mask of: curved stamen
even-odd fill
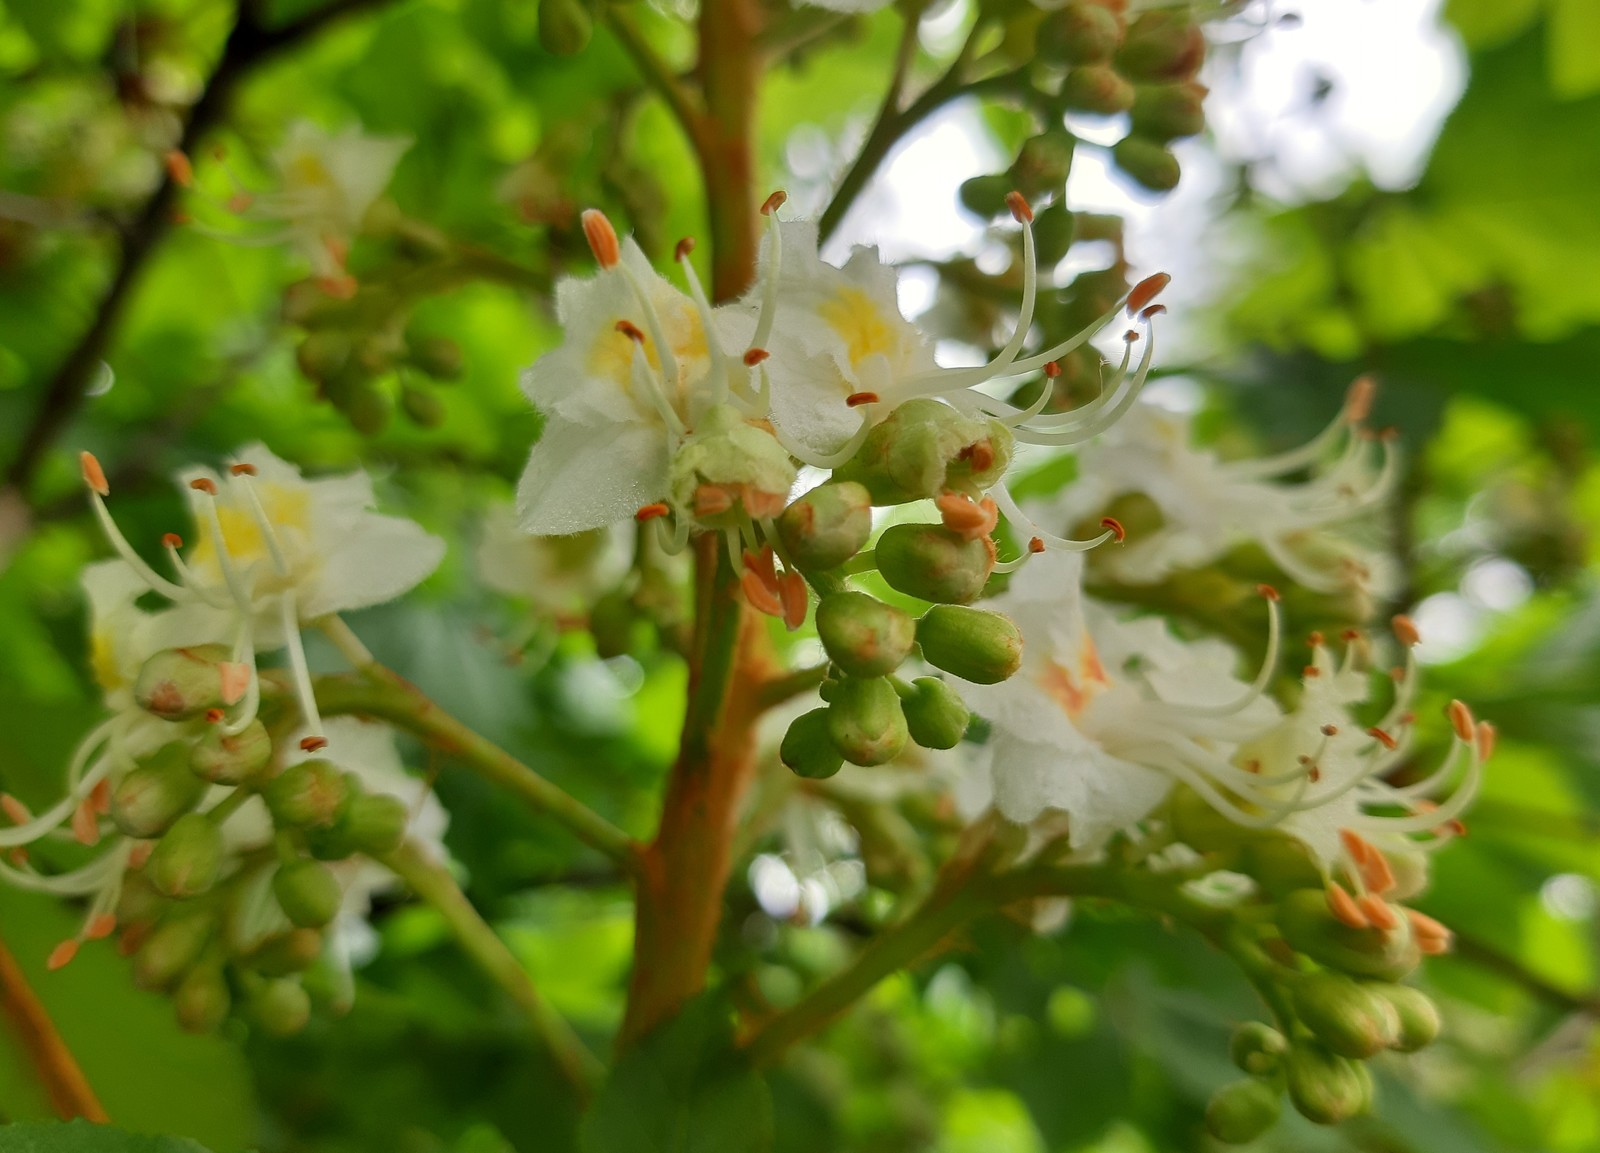
[[[719,404],[727,401],[729,389],[729,359],[722,345],[714,324],[712,309],[690,258],[694,245],[692,239],[686,238],[676,246],[675,256],[682,269],[704,333],[710,356],[710,368],[712,403]]]
[[[1348,389],[1345,402],[1330,423],[1319,433],[1304,445],[1272,456],[1226,463],[1223,467],[1238,479],[1264,479],[1305,468],[1317,461],[1338,438],[1359,425],[1364,419],[1370,406],[1372,385],[1368,378],[1360,378]]]
[[[106,775],[109,769],[109,761],[102,759],[86,772],[77,786],[48,810],[26,823],[0,829],[0,849],[24,846],[61,825],[70,818],[82,800]]]
[[[631,368],[635,383],[648,397],[671,435],[680,440],[687,436],[687,430],[649,366],[640,341],[635,340]]]
[[[853,458],[872,429],[873,423],[870,414],[870,405],[862,405],[862,421],[856,431],[836,452],[829,454],[813,453],[794,443],[781,428],[774,425],[774,434],[783,448],[793,456],[808,465],[819,469],[830,470],[837,468]]]
[[[222,732],[231,736],[241,733],[255,720],[260,702],[260,684],[255,658],[253,619],[250,614],[242,614],[239,635],[235,643],[233,661],[248,668],[248,679],[244,696],[237,714],[223,724]]]
[[[111,515],[100,492],[90,488],[90,502],[104,534],[110,544],[125,563],[154,591],[177,604],[189,599],[185,589],[161,576],[142,559],[123,535]]]
[[[1246,692],[1234,701],[1218,705],[1201,705],[1162,701],[1164,705],[1192,716],[1227,716],[1240,712],[1260,698],[1270,684],[1278,664],[1281,640],[1282,614],[1278,597],[1275,592],[1271,595],[1262,595],[1267,606],[1269,630],[1266,652],[1259,670]]]
[[[624,261],[616,266],[627,281],[642,312],[651,338],[655,344],[663,381],[666,387],[675,391],[681,384],[681,377],[675,355],[666,340],[662,323],[644,284],[628,264]]]
[[[1014,526],[1025,531],[1030,540],[1037,539],[1046,547],[1060,551],[1079,552],[1090,550],[1111,540],[1121,538],[1120,526],[1114,527],[1109,526],[1097,537],[1087,540],[1074,540],[1057,536],[1045,531],[1022,512],[1002,482],[998,482],[991,487],[989,494],[995,501],[1000,510]]]
[[[1016,429],[1017,439],[1033,444],[1063,447],[1087,441],[1120,420],[1135,403],[1147,380],[1153,359],[1155,347],[1153,324],[1146,329],[1145,349],[1134,375],[1122,384],[1119,395],[1114,395],[1105,411],[1082,427],[1071,427],[1068,421],[1058,421],[1047,417],[1035,424]]]
[[[247,495],[247,501],[275,568],[280,575],[288,577],[290,569],[276,531],[252,480],[254,469],[246,465],[235,465],[230,482],[237,487],[242,487]]]
[[[322,722],[317,707],[308,665],[300,635],[294,588],[290,587],[284,590],[279,599],[280,620],[283,630],[297,697],[310,737],[301,743],[304,749],[312,739],[319,742],[314,748],[319,748],[326,744]]]
[[[190,483],[190,488],[201,494],[200,504],[204,511],[208,527],[211,531],[218,563],[229,591],[237,608],[243,613],[251,612],[251,596],[234,564],[228,549],[218,509],[215,485],[209,479],[201,478]]]
[[[776,214],[776,204],[770,210],[764,212],[767,223],[768,248],[765,266],[762,272],[761,301],[755,333],[751,341],[752,347],[765,348],[769,343],[777,312],[779,283],[781,275],[783,250],[781,234],[782,230]]]

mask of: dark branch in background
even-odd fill
[[[134,220],[122,230],[114,270],[94,318],[44,388],[33,415],[22,434],[5,478],[9,487],[25,492],[50,446],[80,408],[89,385],[104,356],[139,275],[170,226],[179,189],[169,173]],[[188,155],[194,151],[205,134],[219,123],[236,87],[256,66],[311,37],[334,20],[382,5],[389,0],[335,0],[323,7],[276,28],[262,25],[249,7],[242,9],[225,43],[219,62],[190,113],[177,148]]]
[[[76,1060],[57,1030],[47,1011],[27,982],[22,969],[4,943],[0,940],[0,1011],[45,1089],[53,1107],[63,1120],[79,1117],[102,1124],[109,1120]]]

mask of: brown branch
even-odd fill
[[[53,1106],[64,1121],[79,1117],[105,1124],[109,1119],[73,1055],[60,1035],[47,1011],[29,985],[19,964],[4,943],[0,940],[0,1009],[10,1021],[12,1030],[45,1088]]]
[[[108,348],[140,274],[170,226],[179,188],[169,173],[133,221],[120,231],[115,267],[94,318],[46,385],[5,475],[9,487],[25,492],[48,449],[81,407],[89,385]],[[219,123],[237,86],[255,67],[312,36],[337,19],[381,5],[389,0],[337,0],[279,27],[264,27],[246,10],[241,11],[225,43],[219,62],[191,110],[177,148],[186,154],[193,153],[206,133]]]

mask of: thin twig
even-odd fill
[[[106,1123],[109,1119],[78,1063],[28,982],[19,964],[4,943],[0,940],[0,1008],[11,1023],[13,1033],[28,1057],[59,1116],[64,1120],[80,1117],[99,1123]]]
[[[662,97],[692,143],[697,143],[704,128],[704,113],[697,98],[665,63],[622,8],[611,4],[606,9],[606,19],[614,34],[632,59],[648,84]]]

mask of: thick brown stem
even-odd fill
[[[755,128],[761,57],[754,41],[761,27],[760,7],[756,0],[703,0],[699,25],[701,53],[699,70],[706,98],[706,112],[697,144],[707,198],[713,249],[712,291],[717,302],[728,301],[743,292],[754,279],[757,255],[759,198],[755,185]]]
[[[4,943],[0,941],[0,1008],[9,1022],[11,1031],[27,1055],[59,1116],[65,1121],[79,1117],[105,1124],[109,1119],[73,1055],[55,1027],[48,1013],[29,985],[21,968]]]

